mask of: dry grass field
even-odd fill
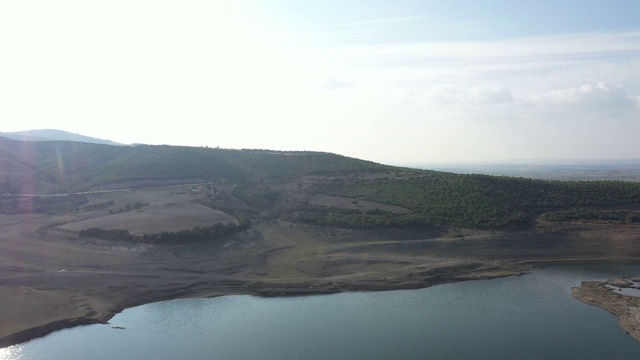
[[[175,232],[196,227],[205,227],[217,223],[238,223],[234,217],[225,213],[202,205],[191,203],[175,203],[167,205],[150,205],[140,210],[135,210],[114,214],[110,214],[68,223],[60,226],[59,228],[76,232],[82,230],[95,227],[109,230],[118,229],[128,229],[132,235],[139,235],[169,231]]]

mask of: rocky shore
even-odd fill
[[[577,299],[585,303],[603,308],[618,317],[621,325],[630,336],[631,336],[640,342],[640,277],[636,278],[622,279],[614,279],[606,281],[588,281],[582,282],[581,286],[572,288],[572,295]]]

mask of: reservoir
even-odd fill
[[[0,360],[75,359],[378,359],[563,359],[570,358],[593,359],[637,359],[640,353],[640,343],[628,336],[619,325],[616,317],[601,309],[587,305],[571,297],[569,289],[584,280],[603,280],[616,277],[640,275],[640,265],[559,265],[535,269],[525,276],[444,284],[418,290],[350,293],[286,298],[260,298],[249,296],[227,296],[210,299],[187,299],[159,302],[128,309],[114,317],[109,325],[92,325],[63,330],[23,344],[0,349]]]

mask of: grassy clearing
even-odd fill
[[[64,229],[74,231],[78,231],[95,227],[109,230],[120,229],[124,229],[129,230],[132,235],[141,235],[161,232],[164,231],[178,231],[195,227],[204,227],[212,225],[216,223],[238,223],[234,217],[223,212],[206,207],[198,204],[183,203],[170,206],[150,206],[140,211],[135,210],[111,215],[107,215],[71,223],[60,226]]]

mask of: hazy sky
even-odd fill
[[[328,151],[390,164],[544,158],[640,158],[640,0],[523,1],[331,0],[144,1],[22,0],[0,2],[0,131],[55,128],[121,142],[243,148]]]

